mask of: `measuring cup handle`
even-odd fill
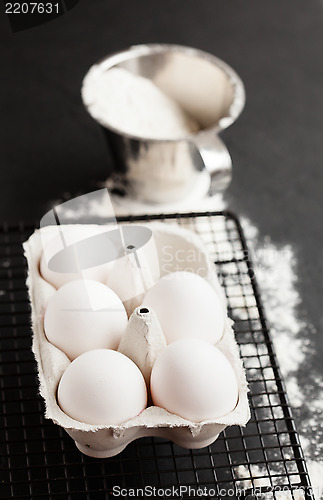
[[[232,163],[230,155],[226,146],[214,131],[197,135],[194,141],[194,143],[202,159],[205,169],[210,175],[210,183],[209,196],[221,191],[224,191],[231,181],[232,175]]]

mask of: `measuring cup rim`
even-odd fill
[[[101,59],[90,67],[82,81],[81,93],[84,106],[93,119],[97,122],[104,128],[124,137],[141,142],[156,143],[175,143],[192,140],[200,135],[210,132],[218,133],[229,126],[234,123],[243,110],[245,103],[245,89],[242,80],[233,68],[221,59],[214,55],[199,49],[177,44],[157,43],[151,43],[149,44],[143,44],[133,45],[125,49],[112,53]],[[104,72],[123,62],[138,56],[157,54],[164,52],[181,52],[193,57],[198,57],[210,62],[222,70],[226,75],[233,89],[233,100],[226,115],[220,118],[220,120],[215,124],[202,129],[197,132],[187,134],[177,138],[161,138],[161,139],[138,136],[124,131],[109,124],[93,115],[90,110],[90,106],[85,101],[84,94],[84,90],[90,80],[96,78]]]

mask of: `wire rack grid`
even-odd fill
[[[13,227],[3,226],[0,233],[0,431],[2,435],[0,498],[13,498],[86,500],[122,497],[127,498],[154,496],[160,498],[253,498],[297,500],[313,498],[305,462],[266,322],[260,297],[243,231],[236,217],[230,212],[215,212],[206,214],[190,214],[121,218],[120,222],[136,222],[154,220],[180,225],[198,233],[212,256],[227,298],[229,315],[234,319],[234,328],[249,383],[252,418],[245,428],[235,426],[227,428],[212,446],[198,450],[186,450],[169,441],[157,438],[143,438],[132,443],[120,454],[108,459],[94,459],[81,454],[64,430],[43,417],[43,402],[38,393],[37,369],[31,349],[30,309],[25,282],[27,271],[21,245],[33,231],[34,227],[21,225]]]

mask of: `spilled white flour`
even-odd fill
[[[260,237],[257,229],[249,219],[242,219],[242,223],[247,239],[256,276],[279,363],[280,368],[286,384],[289,401],[292,407],[311,480],[316,500],[323,499],[323,375],[307,368],[308,384],[300,386],[302,366],[312,367],[311,359],[315,348],[307,338],[306,332],[312,332],[314,328],[298,315],[301,298],[298,291],[297,262],[294,250],[290,245],[277,245],[268,237]],[[221,210],[226,207],[222,195],[216,197],[187,204],[177,205],[177,211],[195,211]],[[116,215],[152,213],[156,211],[156,206],[148,206],[137,202],[133,204],[120,203],[119,199],[111,197]],[[236,476],[242,479],[250,477],[251,470],[255,486],[267,485],[268,479],[256,479],[263,474],[258,465],[251,465],[250,470],[244,466],[237,467]],[[86,214],[93,217],[103,217],[107,215],[100,203],[94,201],[86,207]],[[278,500],[288,500],[292,497],[289,492],[284,491],[275,493]],[[76,219],[82,215],[81,210],[70,213],[70,217]],[[299,491],[294,494],[295,500],[303,500],[303,492]],[[164,206],[160,212],[174,212],[174,207],[168,208]]]
[[[235,475],[242,480],[237,482],[237,488],[243,490],[253,488],[256,493],[258,488],[265,487],[271,487],[270,479],[262,476],[266,475],[266,470],[261,468],[256,465],[252,465],[249,470],[246,466],[240,465],[235,470]],[[293,497],[287,486],[285,490],[279,491],[275,490],[275,494],[276,500],[297,500],[304,500],[305,497],[303,489],[297,489],[293,491]],[[266,494],[262,494],[260,498],[266,498]],[[273,497],[271,493],[268,494],[268,499]],[[250,479],[250,475],[252,476],[252,480]]]
[[[99,72],[96,65],[89,72],[84,81],[82,91],[83,100],[92,116],[102,124],[113,127],[133,136],[154,139],[172,139],[181,138],[199,130],[197,122],[193,119],[172,99],[163,92],[149,79],[132,73],[124,69],[116,67],[102,73]]]
[[[289,400],[295,417],[315,496],[317,500],[323,497],[323,379],[321,374],[310,372],[307,387],[300,386],[299,381],[303,364],[311,367],[311,358],[314,348],[306,337],[306,332],[312,332],[314,328],[298,316],[298,311],[301,300],[297,287],[297,261],[293,250],[290,245],[277,246],[267,237],[260,240],[257,230],[249,220],[243,218],[242,223],[252,253],[251,258],[255,267],[255,272],[260,289],[264,306],[280,367],[285,383]]]

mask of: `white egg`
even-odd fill
[[[104,284],[89,280],[76,280],[61,286],[49,300],[44,317],[44,329],[47,339],[54,345],[60,349],[72,360],[81,354],[90,350],[101,348],[117,349],[127,325],[127,315],[124,307],[118,296]]]
[[[238,383],[233,369],[230,363],[223,353],[216,347],[207,342],[193,338],[179,340],[167,346],[157,359],[152,369],[150,385],[154,405],[161,407],[172,413],[194,422],[200,422],[224,416],[234,409],[238,400]]]
[[[107,231],[106,226],[98,226],[90,227],[80,225],[82,226],[64,226],[62,230],[63,240],[58,227],[56,236],[45,243],[40,262],[40,273],[42,277],[56,288],[59,288],[70,281],[83,278],[95,280],[103,283],[106,281],[108,270],[111,265],[111,263],[104,264],[88,268],[80,272],[57,272],[49,268],[48,264],[53,256],[62,251],[65,245],[70,246],[87,238]],[[72,257],[70,264],[72,268],[77,267],[77,257],[76,252]]]
[[[111,350],[99,349],[82,354],[69,365],[63,374],[59,383],[57,396],[60,409],[72,418],[80,422],[97,425],[119,425],[139,414],[147,406],[147,391],[143,376],[138,368],[131,360],[121,353]]]
[[[159,320],[167,342],[170,343],[182,338],[191,337],[195,337],[206,340],[215,345],[221,339],[224,329],[224,314],[222,305],[220,299],[210,284],[204,279],[196,274],[188,272],[176,272],[163,276],[147,293],[143,301],[142,305],[153,309]]]

